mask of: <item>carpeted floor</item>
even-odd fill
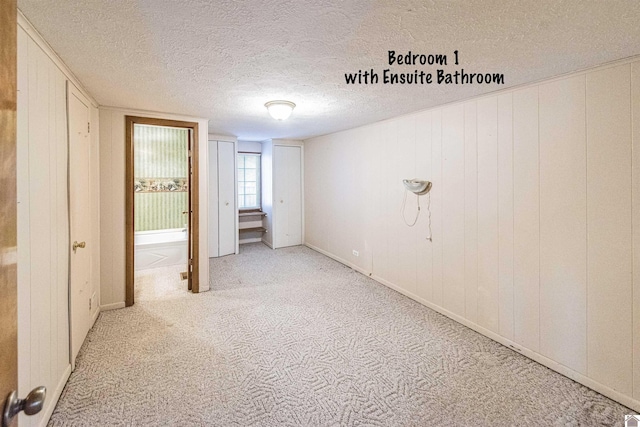
[[[76,368],[51,419],[50,425],[304,426],[484,426],[621,425],[630,410],[389,289],[306,247],[272,250],[261,244],[242,245],[240,255],[211,260],[212,292],[195,295],[187,292],[176,271],[163,270],[156,273],[165,280],[163,292],[146,289],[154,280],[140,280],[138,301],[134,307],[102,313],[80,352]]]

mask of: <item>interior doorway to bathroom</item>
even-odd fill
[[[198,124],[194,122],[186,122],[142,117],[126,116],[126,296],[125,300],[126,306],[134,305],[136,276],[148,271],[161,272],[173,283],[178,279],[184,289],[199,293],[198,236],[198,154],[197,150]]]

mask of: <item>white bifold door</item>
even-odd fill
[[[219,225],[218,241],[219,249],[219,256],[234,254],[236,250],[236,240],[237,232],[235,222],[236,224],[237,213],[235,199],[235,190],[236,186],[235,179],[235,147],[233,142],[218,141],[218,203]]]
[[[301,146],[290,146],[274,145],[273,150],[273,216],[274,248],[298,245],[303,244],[302,231],[302,169]]]
[[[211,258],[233,254],[237,253],[237,227],[238,215],[236,197],[236,147],[234,142],[210,140],[208,149],[209,179],[209,253]]]

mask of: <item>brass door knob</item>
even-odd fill
[[[80,242],[74,241],[72,248],[74,253],[76,253],[76,250],[79,248],[85,248],[86,246],[86,242],[84,241]]]

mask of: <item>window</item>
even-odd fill
[[[238,197],[239,209],[261,209],[260,184],[260,154],[245,154],[238,154]]]

